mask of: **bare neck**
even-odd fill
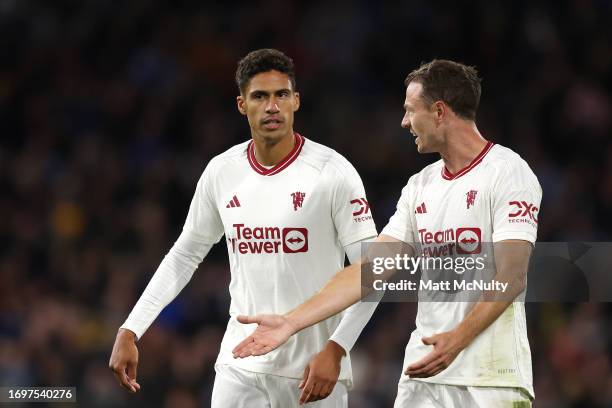
[[[273,166],[277,164],[289,154],[295,145],[295,138],[292,130],[279,138],[269,138],[253,135],[255,157],[260,164],[266,166]]]
[[[487,144],[487,140],[482,137],[474,122],[460,121],[452,126],[452,130],[447,133],[445,147],[439,152],[442,158],[446,167],[451,173],[455,173],[469,165],[484,148]]]

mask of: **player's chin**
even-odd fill
[[[279,128],[275,129],[266,129],[265,127],[261,129],[261,136],[268,142],[276,142],[280,140],[286,133],[284,126],[280,126]]]
[[[417,142],[416,147],[417,147],[417,151],[420,155],[421,154],[429,153],[429,152],[426,145]]]
[[[436,149],[435,149],[430,146],[429,146],[421,141],[419,143],[418,141],[416,145],[417,147],[417,152],[420,154],[435,153],[436,151]]]

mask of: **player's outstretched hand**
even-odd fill
[[[232,350],[234,358],[244,358],[250,356],[256,356],[266,354],[275,349],[286,342],[295,331],[284,316],[278,315],[257,315],[255,316],[238,316],[237,319],[240,323],[247,324],[257,323],[259,325],[252,334],[246,338]]]
[[[437,334],[427,337],[421,339],[424,344],[433,346],[433,350],[420,360],[412,364],[405,369],[405,374],[414,378],[422,378],[434,376],[444,370],[454,361],[457,356],[466,346],[463,341],[462,336],[457,333],[451,331]]]
[[[123,329],[119,329],[115,341],[109,363],[109,368],[112,370],[120,385],[129,391],[134,393],[140,390],[140,385],[136,382],[136,378],[138,361],[138,350],[135,343],[135,334],[129,330]]]

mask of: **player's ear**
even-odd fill
[[[299,92],[295,92],[293,93],[294,97],[294,107],[293,111],[295,112],[299,109],[300,105],[300,96]]]
[[[434,113],[438,121],[441,121],[447,113],[447,108],[443,101],[436,101],[433,106]]]
[[[246,115],[245,99],[244,98],[242,95],[240,95],[236,97],[237,105],[237,107],[239,111],[242,115]]]

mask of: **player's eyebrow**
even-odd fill
[[[264,96],[269,96],[271,92],[272,93],[276,95],[283,93],[291,94],[289,93],[293,92],[288,88],[283,88],[272,91],[257,89],[250,92],[248,95],[252,97],[261,95]]]
[[[275,94],[279,94],[285,92],[289,94],[291,93],[291,90],[287,88],[282,88],[280,89],[275,91]]]
[[[249,96],[253,96],[262,95],[266,96],[270,94],[268,91],[262,90],[254,90],[249,93]]]

